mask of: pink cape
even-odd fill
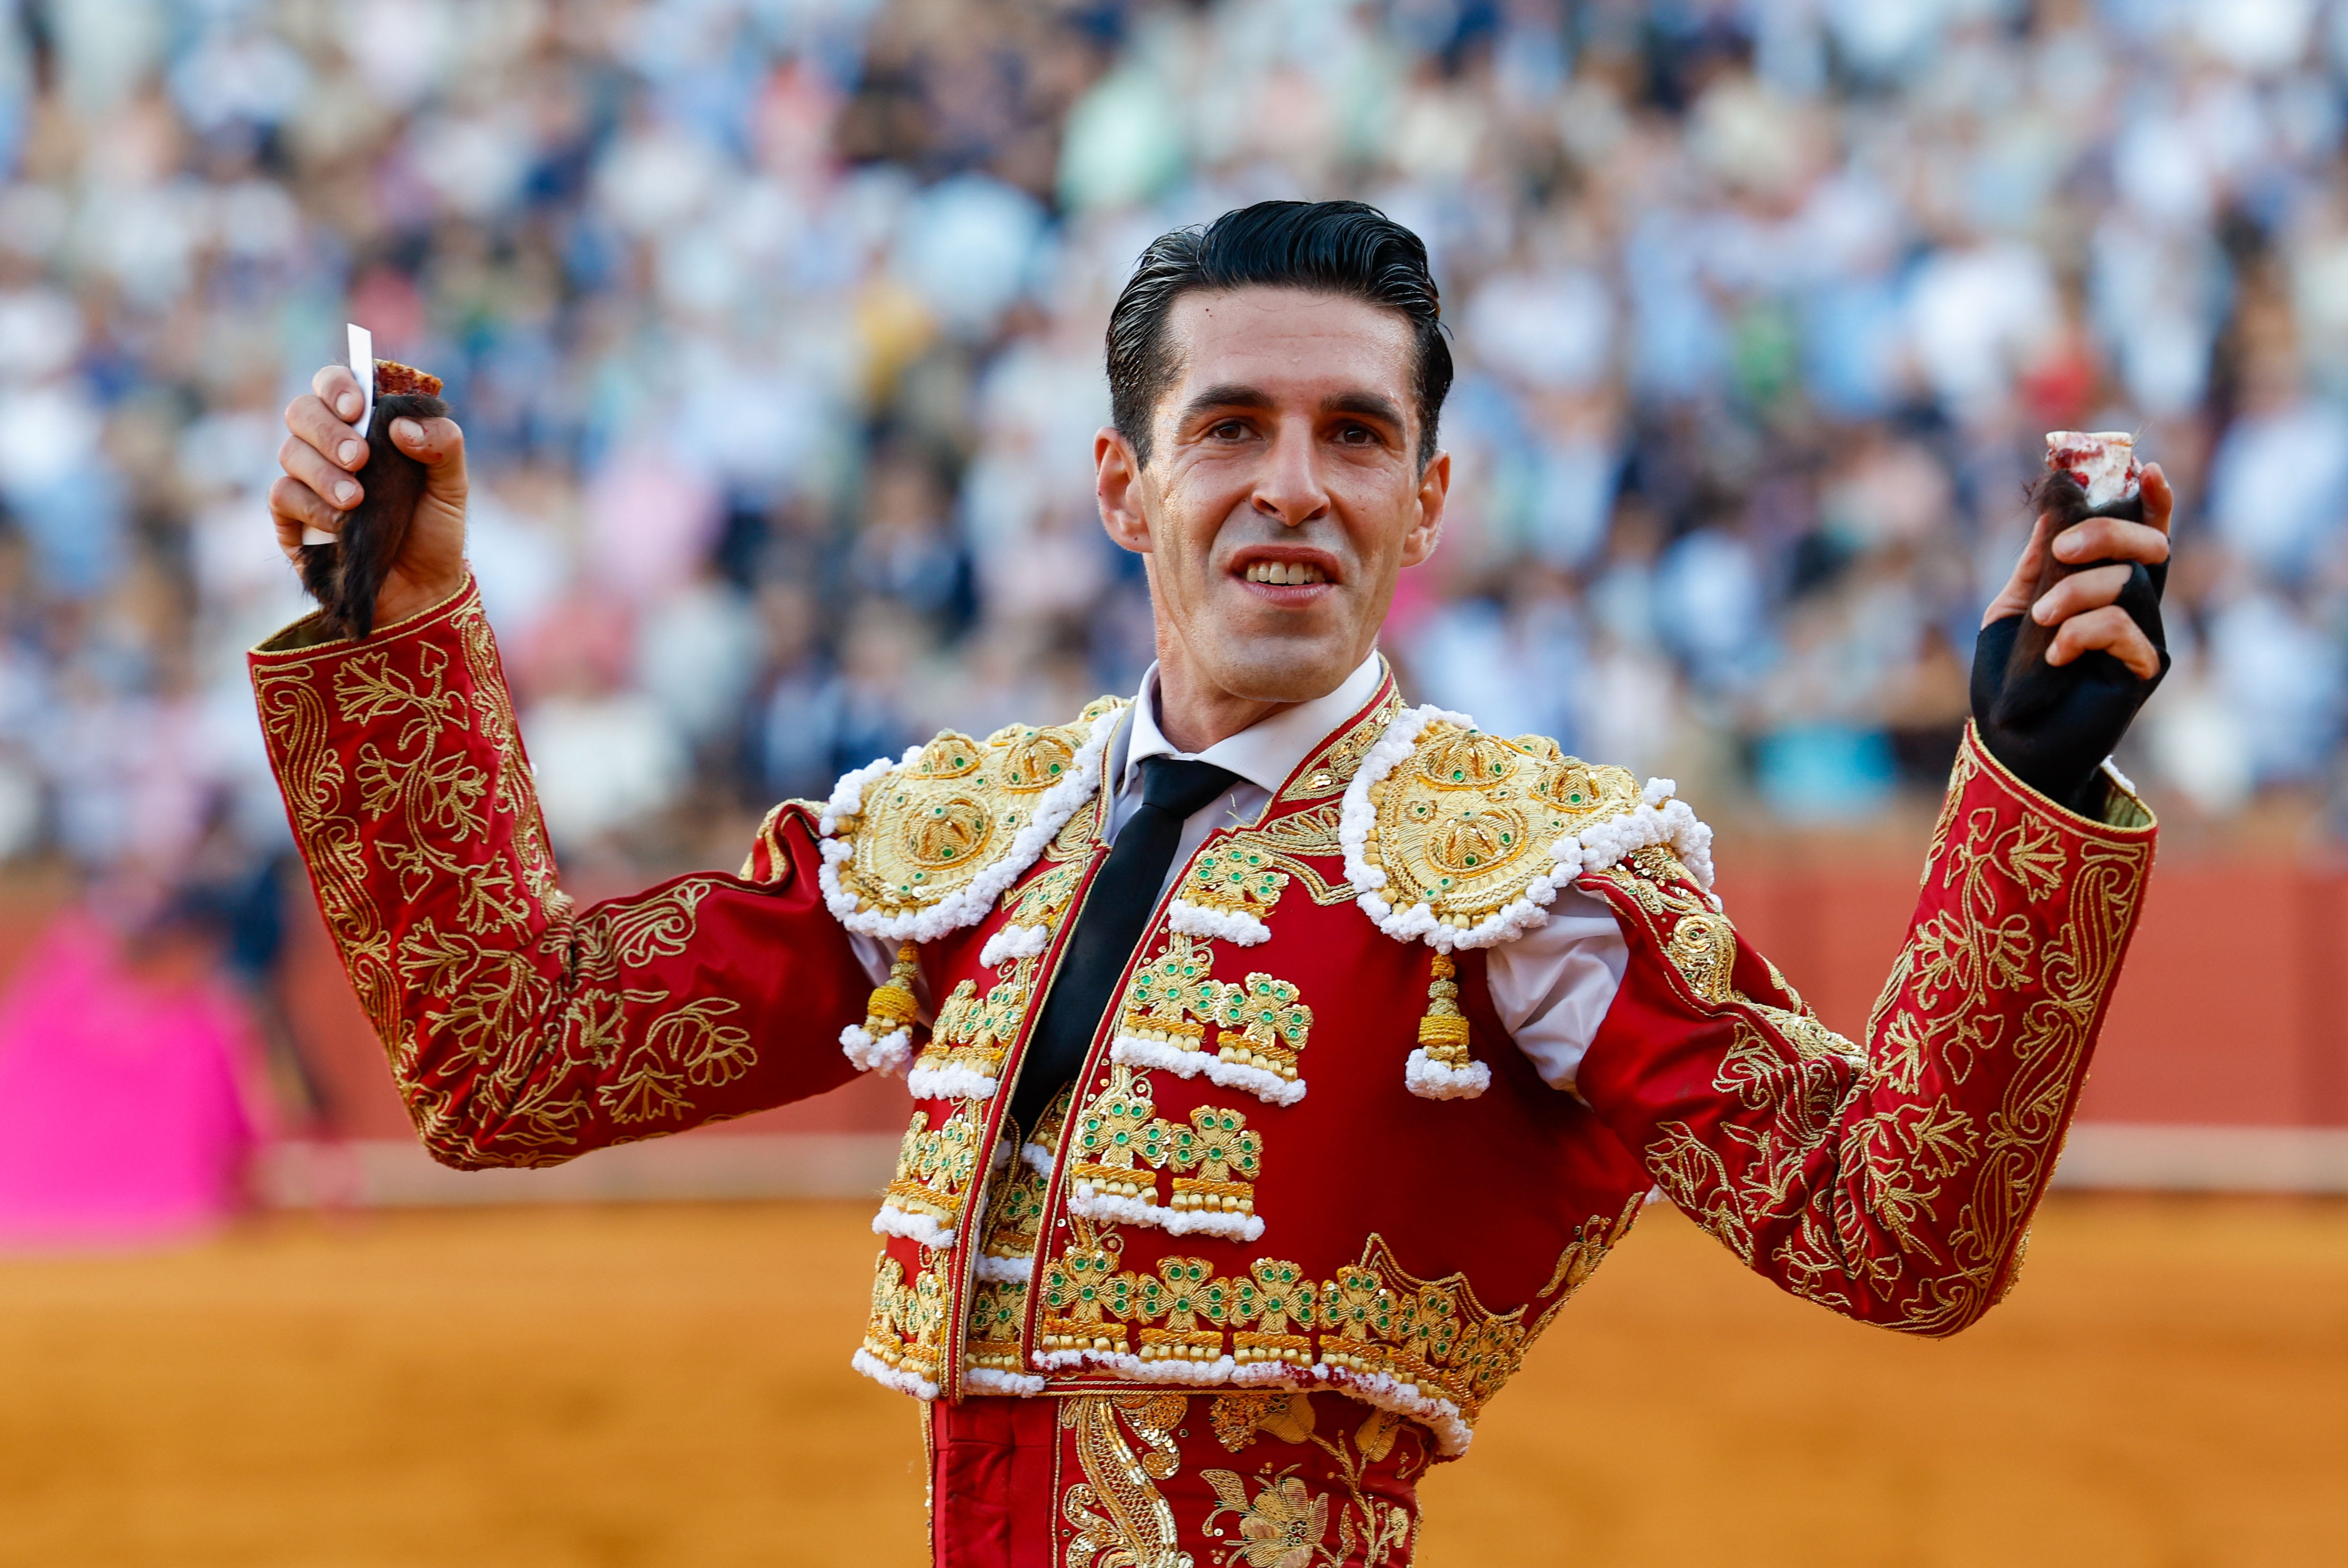
[[[0,1003],[0,1247],[111,1245],[167,1242],[202,1233],[241,1203],[242,1168],[257,1137],[255,1105],[243,1068],[249,1034],[243,1007],[221,981],[165,988],[144,981],[124,963],[114,934],[84,913],[63,914],[28,954]]]

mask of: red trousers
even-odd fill
[[[980,1398],[931,1407],[932,1554],[939,1568],[1094,1568],[1114,1563],[1141,1568],[1401,1568],[1411,1561],[1418,1521],[1416,1483],[1432,1459],[1432,1442],[1420,1427],[1340,1395],[1244,1392],[1221,1394],[1091,1394],[1046,1398]]]

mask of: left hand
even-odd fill
[[[1982,626],[2027,612],[2037,624],[2058,628],[2045,661],[2059,667],[2091,651],[2109,652],[2142,681],[2156,678],[2162,667],[2161,656],[2142,627],[2117,602],[2132,578],[2132,563],[2158,568],[2168,562],[2174,495],[2157,463],[2145,466],[2140,481],[2146,520],[2140,523],[2108,518],[2091,518],[2065,531],[2054,543],[2055,558],[2064,563],[2104,562],[2064,578],[2034,604],[2030,599],[2049,547],[2052,516],[2042,514],[2009,582],[1984,612]]]

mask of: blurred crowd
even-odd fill
[[[2028,531],[2024,497],[2048,428],[2132,428],[2184,498],[2167,623],[2176,666],[2123,758],[2172,807],[2225,820],[2275,804],[2321,825],[2348,701],[2348,182],[2341,178],[2348,6],[2323,0],[1699,0],[1568,5],[1491,0],[0,0],[0,853],[117,868],[217,865],[223,884],[284,851],[241,653],[304,608],[263,515],[283,405],[359,320],[385,353],[442,375],[471,442],[473,559],[514,676],[551,825],[567,854],[707,858],[695,834],[950,724],[974,733],[1132,688],[1151,654],[1140,572],[1101,537],[1090,497],[1090,437],[1107,416],[1100,335],[1126,269],[1154,233],[1263,196],[1361,196],[1428,239],[1461,370],[1444,426],[1458,474],[1447,540],[1398,598],[1388,645],[1414,695],[1648,772],[1720,810],[1845,822],[1938,785],[1962,721],[1973,629]]]

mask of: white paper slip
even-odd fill
[[[364,396],[362,413],[356,423],[357,431],[363,439],[369,435],[376,392],[375,359],[370,331],[355,324],[346,324],[350,368],[358,381]]]
[[[355,425],[363,439],[370,431],[376,388],[375,364],[370,331],[355,324],[346,324],[349,366],[359,382],[364,399],[362,411]],[[304,526],[300,541],[304,546],[336,543],[336,536],[312,526]]]

